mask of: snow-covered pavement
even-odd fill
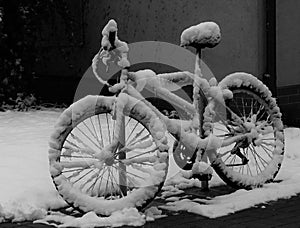
[[[60,113],[57,111],[40,111],[36,112],[10,112],[0,113],[0,216],[0,222],[6,220],[20,221],[27,220],[33,220],[45,218],[49,208],[58,208],[65,205],[64,201],[58,196],[49,174],[48,167],[48,160],[47,145],[49,136],[52,131],[53,126]],[[277,180],[283,180],[278,183],[274,183],[268,184],[261,188],[250,191],[240,190],[228,195],[216,197],[209,200],[190,200],[173,197],[175,201],[171,201],[163,208],[176,211],[184,210],[213,218],[221,216],[241,210],[261,203],[280,198],[287,198],[300,192],[300,129],[294,128],[289,128],[285,130],[286,142],[286,152],[284,161]],[[61,214],[50,215],[52,220],[56,218],[61,224],[77,226],[83,226],[90,222],[90,227],[103,225],[118,226],[125,224],[132,225],[141,225],[151,218],[132,209],[127,209],[129,210],[117,212],[110,217],[102,219],[91,212],[86,214],[81,218],[67,217]],[[222,181],[217,177],[213,177],[211,184],[218,185]],[[177,172],[173,164],[171,167],[171,172],[173,174]],[[159,214],[154,208],[154,214]]]
[[[14,219],[16,221],[26,219],[33,219],[43,217],[46,213],[46,208],[55,207],[63,205],[63,201],[59,199],[51,179],[48,169],[48,156],[47,152],[49,135],[57,118],[60,113],[56,112],[42,111],[44,112],[10,112],[0,113],[0,178],[1,182],[0,193],[0,222],[2,217]]]

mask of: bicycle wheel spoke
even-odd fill
[[[234,98],[233,100],[238,111],[239,112],[241,117],[244,115],[240,112],[240,111],[238,106]]]
[[[103,146],[100,140],[99,139],[95,125],[93,122],[91,117],[89,118],[92,125],[94,131],[95,137],[101,148],[103,148]]]
[[[267,148],[265,146],[261,145],[261,146],[268,156],[272,159],[273,158],[269,153],[270,152],[271,153],[272,153],[269,149],[269,152],[267,150]]]
[[[257,122],[261,120],[262,117],[266,114],[266,110],[264,109],[263,113],[260,117],[260,118],[257,119]],[[268,119],[270,115],[270,113],[267,118]]]
[[[108,167],[106,165],[103,169],[101,179],[100,177],[100,181],[98,187],[98,196],[100,196],[101,190],[101,184],[104,177],[104,174]]]
[[[244,173],[245,164],[244,166],[241,162],[240,171],[238,172],[242,172],[243,175]],[[243,155],[244,156],[245,156],[244,147],[243,149],[243,153],[241,152]]]
[[[271,143],[262,141],[261,144],[262,145],[263,143],[264,146],[275,147],[275,145],[272,141]]]
[[[250,173],[251,176],[253,176],[251,169],[250,165],[249,167],[249,161],[247,164],[247,171],[248,169],[247,173]],[[246,157],[248,160],[249,156],[249,147],[247,147],[246,150]]]
[[[131,146],[131,147],[143,141],[145,141],[149,138],[151,137],[150,133],[145,136],[136,141],[135,141],[132,143],[127,146]]]
[[[90,167],[88,168],[75,169],[62,171],[62,173],[66,173],[71,172],[81,171],[89,169],[93,169]]]
[[[73,146],[67,145],[69,146],[63,146],[61,152],[62,152],[60,156],[62,157],[65,156],[72,156],[72,154],[76,153],[80,153],[80,150],[77,148],[71,147]]]
[[[64,141],[70,144],[70,145],[76,147],[78,149],[80,149],[80,147],[74,143],[70,141],[67,139]]]
[[[123,169],[120,167],[119,169],[125,173],[129,174],[136,177],[141,179],[144,180],[144,178],[136,174],[129,172],[128,171]],[[111,166],[115,168],[117,167]]]
[[[257,174],[262,172],[262,170],[259,164],[255,155],[255,153],[251,147],[248,148],[251,150],[253,158],[254,158],[256,165],[255,167],[258,168],[257,171]],[[258,170],[259,169],[259,172]]]
[[[119,190],[118,192],[119,187],[116,181],[115,180],[114,175],[112,170],[110,170],[111,173],[110,178],[111,176],[111,181],[112,191],[111,191],[113,196],[115,197],[113,198],[119,198],[118,194]]]
[[[77,126],[76,125],[76,129],[78,129],[89,141],[99,149],[101,150],[102,148],[93,141],[95,140],[93,140],[84,132]]]
[[[226,137],[233,136],[233,134],[229,134],[231,133],[227,134],[219,135],[214,135],[217,137]]]
[[[251,98],[251,107],[250,105],[251,109],[250,107],[250,112],[247,118],[247,119],[251,119],[251,118],[253,115],[253,98]]]
[[[94,154],[94,152],[92,153],[93,149],[91,148],[84,142],[78,137],[71,132],[70,134],[73,139],[78,143],[82,144],[82,145],[86,147],[84,148],[87,148],[92,152],[89,154]],[[81,152],[83,148],[80,148],[80,150]]]
[[[89,157],[81,156],[67,155],[60,155],[60,157],[64,157],[73,158],[84,158],[91,159],[95,159],[97,158]]]
[[[231,156],[229,154],[229,157],[228,155],[224,161],[225,164],[226,162],[226,161],[230,159]]]
[[[120,184],[117,183],[119,183],[114,175],[112,173],[112,181],[114,182],[116,186],[115,191],[116,189],[116,197],[120,198],[121,197],[119,196],[124,197],[124,195],[121,188]],[[111,172],[113,173],[113,169]],[[127,193],[127,188],[126,191]]]
[[[251,169],[248,163],[247,166],[247,167],[251,176],[253,176]]]
[[[114,189],[112,175],[113,175],[109,166],[109,170],[110,176],[109,174],[110,180],[110,197],[111,195],[110,200],[112,200],[112,196],[115,196],[113,194],[114,190],[113,192]]]
[[[157,147],[153,149],[139,154],[133,156],[129,158],[126,158],[126,160],[129,160],[143,155],[155,152],[158,148]],[[117,159],[115,160],[119,160],[121,159]]]
[[[227,129],[227,131],[223,129],[215,127],[214,128],[214,129],[228,133],[229,131]]]
[[[253,148],[254,152],[259,160],[261,165],[262,165],[264,169],[266,166],[264,164],[268,165],[268,162],[263,158],[259,155],[255,149],[256,148]]]
[[[60,163],[63,168],[72,168],[79,167],[86,168],[94,165],[95,161],[95,160],[93,157],[92,159],[76,160],[77,161],[73,160],[61,161]]]
[[[237,157],[235,153],[233,157],[234,159],[234,160],[232,164],[236,164],[236,159]]]
[[[106,195],[108,185],[108,181],[110,176],[110,167],[106,167],[108,168],[108,175],[105,186],[105,193]]]
[[[262,157],[260,157],[262,156],[258,154],[260,153],[258,153],[253,145],[251,145],[255,154],[256,154],[259,159],[260,159],[261,163],[264,167],[265,168],[265,166],[263,164],[263,162],[268,165],[268,162]]]
[[[96,172],[88,178],[85,182],[80,185],[80,189],[83,190],[83,188],[87,186],[87,184],[88,184],[97,176],[98,172]],[[86,192],[88,192],[87,190]]]
[[[108,130],[109,143],[111,143],[111,138],[110,127],[108,119],[108,116],[106,112],[106,119]]]
[[[238,172],[243,174],[243,170],[244,172],[243,167],[245,167],[241,165],[240,167],[239,165],[239,171]]]
[[[275,141],[275,138],[266,138],[261,140],[265,141],[270,140]]]
[[[152,166],[155,165],[151,163],[147,163],[150,162],[146,160],[150,158],[151,157],[145,157],[145,161],[139,161],[130,163],[130,164],[137,163],[140,165]],[[118,160],[119,162],[125,165],[128,165],[128,163],[124,163],[124,161],[122,160]]]
[[[270,149],[266,147],[261,144],[261,148],[262,147],[268,151],[272,154],[274,153],[270,150]]]
[[[233,164],[234,164],[236,157],[236,155],[234,154],[231,159],[228,165],[226,166],[229,166]],[[230,157],[230,156],[229,155],[229,157]]]
[[[115,134],[115,120],[113,120],[113,134],[112,138],[114,138]]]
[[[102,147],[104,147],[104,143],[103,139],[102,128],[100,118],[98,114],[97,117],[99,128],[100,133],[101,137],[101,141]]]
[[[232,110],[229,106],[225,105],[226,110],[230,112],[232,114],[230,115],[234,117],[233,118],[238,120],[240,120],[236,123],[243,122],[241,118],[233,111]]]
[[[139,131],[141,132],[136,133],[136,135],[126,144],[128,145],[132,145],[134,143],[135,145],[136,141],[135,140],[139,138],[141,135],[146,129],[147,128],[141,128],[143,129]],[[138,142],[139,142],[146,139],[151,136],[149,132],[147,135],[142,137],[142,138],[137,141]]]
[[[131,182],[132,186],[136,186],[135,185],[131,177],[130,176],[126,176],[126,180],[130,180],[128,181]],[[125,172],[123,171],[118,168],[114,166],[111,166],[118,172]]]
[[[129,119],[125,125],[125,129],[127,127],[129,123],[132,119],[130,116]]]
[[[244,99],[242,96],[242,101],[243,113],[244,121],[246,117],[245,107],[244,100]]]
[[[62,148],[63,149],[67,150],[71,150],[75,152],[79,152],[79,150],[80,152],[79,147],[75,147],[71,145],[66,145],[64,144]]]
[[[115,188],[114,183],[114,178],[112,169],[109,169],[110,175],[110,187],[111,185],[110,190],[111,196],[112,196],[116,198],[117,198],[118,190],[119,189]],[[115,183],[118,188],[117,182],[115,182]],[[112,201],[112,197],[110,198]]]
[[[123,193],[121,189],[120,185],[117,184],[118,183],[115,177],[113,175],[113,178],[116,184],[118,187],[119,192],[120,192],[122,197],[124,197]]]
[[[264,108],[264,107],[261,103],[260,106],[257,112],[256,113],[257,117],[258,117],[260,113]],[[262,116],[261,115],[261,117],[262,117]]]
[[[143,162],[138,163],[140,164],[153,167],[154,165],[154,164]]]
[[[98,138],[92,131],[89,127],[85,122],[85,121],[82,122],[83,124],[90,133],[99,144],[100,145],[96,146],[102,149],[100,146],[102,144],[99,143],[99,139]],[[95,145],[97,145],[96,142]]]
[[[73,185],[84,178],[85,177],[93,171],[94,171],[94,168],[92,169],[88,172],[75,181],[71,183],[73,184]]]
[[[218,157],[222,157],[226,155],[232,151],[232,149],[229,150],[222,153],[220,153],[219,152]],[[228,157],[230,157],[229,155]]]
[[[132,130],[128,136],[126,140],[127,141],[128,141],[130,137],[136,128],[138,126],[139,122],[137,122]]]
[[[102,177],[99,179],[103,178],[103,175],[105,171],[106,167],[104,167],[104,168],[98,171],[98,173],[97,177],[96,177],[94,182],[89,188],[88,190],[87,188],[87,193],[90,189],[91,191],[91,195],[95,194],[93,192],[97,182],[98,181],[100,176]],[[99,196],[100,189],[101,185],[101,183],[99,183],[98,190],[98,192],[96,194]]]
[[[94,188],[97,182],[100,175],[100,170],[96,173],[98,173],[96,177],[95,176],[95,180],[92,184],[87,190],[88,193],[91,189],[91,195],[92,193]]]
[[[74,152],[79,153],[83,155],[87,155],[91,157],[80,156],[84,158],[93,158],[94,150],[87,145],[82,141],[81,145],[82,144],[84,144],[86,148],[81,148],[76,145],[70,141],[66,140],[66,142],[75,146],[76,148],[73,147],[69,145],[65,145],[61,148],[65,149],[65,150],[61,156],[74,156],[71,154]],[[72,152],[72,153],[68,153],[68,150],[71,150]],[[77,141],[78,143],[80,139],[78,137]],[[76,137],[74,134],[72,137]],[[70,133],[71,135],[73,134],[71,133]]]
[[[216,114],[220,119],[224,126],[225,126],[230,133],[232,130],[223,118],[216,112]]]

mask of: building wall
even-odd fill
[[[251,73],[261,78],[263,69],[263,63],[262,59],[263,51],[262,45],[263,35],[262,16],[263,8],[261,0],[164,0],[157,1],[153,0],[116,0],[112,1],[102,0],[92,0],[88,1],[77,0],[69,2],[79,7],[73,12],[79,24],[82,17],[82,41],[70,45],[58,46],[52,45],[44,48],[45,59],[39,64],[36,81],[39,85],[44,79],[46,88],[39,87],[39,93],[48,96],[48,87],[56,91],[49,94],[52,99],[70,102],[76,85],[90,64],[93,56],[99,49],[102,29],[109,19],[113,18],[118,22],[119,32],[119,37],[129,43],[148,40],[155,40],[168,42],[179,45],[181,32],[187,27],[205,21],[215,21],[220,25],[222,36],[222,41],[216,48],[202,51],[203,59],[217,78],[222,79],[225,75],[237,71],[243,71]],[[68,57],[64,58],[63,53]]]
[[[87,13],[86,24],[87,22],[86,33],[87,43],[85,45],[95,51],[99,45],[99,34],[101,30],[110,18],[114,18],[119,23],[119,37],[129,42],[134,42],[148,40],[155,40],[168,42],[179,45],[181,32],[186,28],[192,25],[205,21],[215,21],[220,25],[222,36],[222,40],[219,46],[213,49],[203,51],[203,59],[210,67],[213,73],[220,79],[231,72],[238,71],[245,71],[261,77],[262,73],[262,32],[262,1],[258,0],[191,0],[187,1],[181,0],[164,0],[160,1],[148,0],[121,0],[107,1],[91,0],[86,7]]]
[[[229,73],[240,71],[251,73],[261,79],[266,68],[265,21],[264,15],[265,7],[263,0],[162,0],[115,0],[111,1],[101,0],[70,0],[68,1],[74,20],[75,42],[69,43],[63,32],[61,23],[56,23],[45,28],[54,29],[52,33],[48,31],[45,35],[46,39],[42,42],[41,49],[44,57],[37,66],[37,75],[35,82],[37,94],[44,98],[53,102],[61,102],[72,103],[78,83],[88,68],[95,53],[99,50],[101,38],[101,32],[108,20],[113,18],[117,21],[119,29],[119,38],[130,43],[141,41],[163,41],[179,45],[181,31],[190,26],[205,21],[215,21],[220,25],[222,36],[222,41],[217,47],[202,51],[202,58],[219,81]],[[298,46],[298,39],[300,35],[300,27],[296,25],[300,20],[300,0],[288,0],[282,1],[276,0],[277,44],[277,90],[278,102],[283,113],[284,123],[288,125],[300,126],[300,61],[300,50]],[[164,71],[170,69],[167,67],[158,69],[157,65],[149,64],[142,64],[141,67],[152,67],[156,70]],[[91,86],[94,90],[97,86],[97,81],[92,81]]]
[[[277,0],[277,19],[276,17],[277,23],[277,73],[278,77],[277,82],[279,87],[300,84],[300,50],[299,46],[300,28],[298,24],[300,21],[300,16],[299,12],[300,8],[300,0],[289,0],[281,1]]]
[[[277,75],[278,97],[280,107],[284,114],[284,121],[287,125],[296,126],[300,126],[300,50],[299,46],[300,28],[298,24],[300,21],[300,0],[285,0],[283,1],[277,0],[276,3],[277,38]]]

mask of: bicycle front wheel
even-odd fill
[[[131,97],[127,97],[129,103],[125,104],[122,127],[117,126],[115,109],[120,112],[116,104],[118,97],[88,96],[73,104],[61,114],[50,140],[49,158],[50,164],[50,172],[54,183],[59,193],[70,205],[83,212],[93,211],[98,214],[108,215],[117,210],[132,207],[143,209],[156,195],[160,190],[166,177],[168,166],[167,142],[164,136],[164,127],[153,111],[142,102],[138,102]],[[122,133],[123,140],[115,141]]]
[[[217,150],[217,158],[213,160],[211,165],[219,176],[228,184],[233,187],[249,189],[260,186],[265,183],[273,180],[278,172],[282,163],[284,151],[284,143],[283,126],[281,118],[281,114],[274,98],[271,97],[271,93],[265,85],[252,75],[244,73],[236,73],[226,77],[220,82],[219,86],[224,89],[229,89],[233,94],[232,99],[226,99],[224,109],[216,110],[216,118],[219,120],[213,124],[212,133],[222,139],[227,139],[231,137],[251,132],[255,132],[253,136],[249,137]],[[242,121],[238,123],[232,116],[237,115]]]

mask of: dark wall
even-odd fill
[[[227,74],[236,71],[246,71],[260,76],[262,72],[262,61],[261,42],[263,34],[261,29],[262,19],[262,1],[256,0],[191,0],[187,1],[181,0],[164,0],[160,1],[148,0],[131,0],[99,1],[93,0],[86,6],[87,14],[86,23],[87,45],[92,48],[97,47],[99,39],[99,33],[107,21],[111,18],[115,18],[119,25],[119,36],[128,42],[134,42],[148,40],[166,41],[175,44],[179,44],[181,32],[186,28],[192,25],[205,21],[216,21],[220,26],[222,34],[222,41],[220,45],[211,50],[205,50],[203,53],[203,58],[207,63],[218,78],[222,78]]]
[[[300,50],[299,46],[300,28],[297,24],[300,20],[300,16],[299,12],[300,8],[300,1],[296,0],[290,0],[280,1],[278,0],[276,8],[277,8],[276,18],[277,24],[277,67],[278,81],[277,79],[278,86],[288,86],[298,84],[300,84]]]
[[[38,67],[36,81],[38,93],[52,100],[70,102],[74,93],[76,84],[90,64],[93,56],[99,49],[102,29],[109,19],[113,18],[118,22],[119,32],[119,37],[129,43],[148,40],[154,40],[168,42],[179,45],[181,32],[187,27],[205,21],[215,21],[221,26],[222,38],[221,44],[213,49],[204,50],[202,54],[204,60],[218,79],[222,79],[225,75],[237,71],[243,71],[251,73],[261,78],[263,72],[262,49],[263,32],[262,19],[263,6],[261,0],[163,0],[159,1],[149,0],[116,0],[112,1],[96,0],[85,1],[81,0],[69,1],[73,8],[72,12],[76,23],[76,35],[81,37],[71,44],[65,41],[63,45],[57,45],[49,38],[51,45],[43,45],[44,57]],[[57,39],[64,34],[59,34],[52,39]]]
[[[300,1],[296,0],[286,0],[284,1],[276,0],[276,36],[277,42],[276,49],[277,53],[276,58],[277,73],[278,99],[280,107],[283,113],[284,123],[290,126],[296,126],[300,127],[300,66],[299,68],[300,60],[300,50],[299,46],[300,28],[297,24],[300,20],[300,16],[299,12],[300,8]]]

